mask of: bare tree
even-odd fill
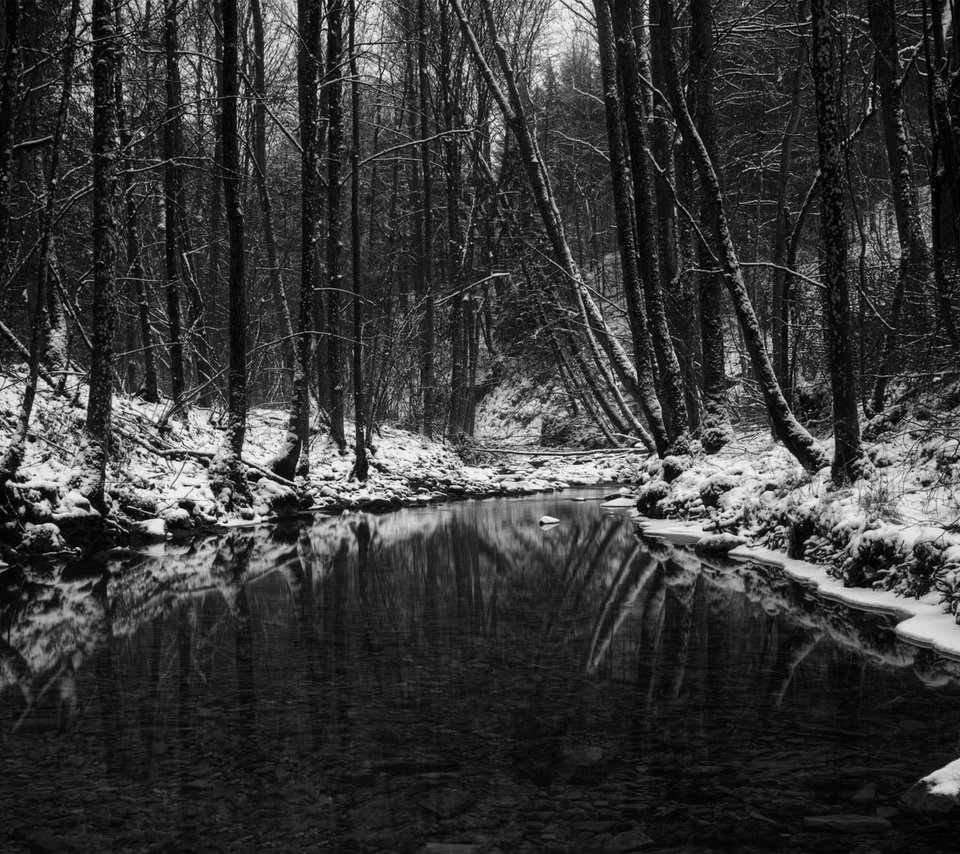
[[[245,437],[247,413],[246,386],[246,286],[245,227],[241,193],[241,169],[239,149],[238,114],[239,75],[238,60],[238,17],[237,0],[223,0],[222,8],[223,92],[220,134],[222,142],[223,172],[222,176],[229,245],[228,386],[225,437],[210,467],[211,486],[219,501],[228,508],[245,499],[248,493],[241,457]]]
[[[821,217],[825,288],[823,298],[826,340],[831,380],[835,445],[832,473],[835,482],[852,482],[861,475],[862,459],[850,325],[850,308],[846,275],[847,241],[843,199],[844,195],[843,168],[839,112],[839,98],[830,0],[811,0],[811,14],[813,27],[812,68],[816,98],[819,163],[822,176]]]

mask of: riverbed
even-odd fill
[[[956,820],[902,814],[897,799],[916,779],[958,756],[960,705],[957,665],[898,640],[888,619],[822,601],[772,568],[719,560],[706,565],[688,551],[640,536],[626,514],[601,507],[602,488],[530,497],[473,500],[375,515],[306,516],[296,523],[167,543],[102,564],[84,561],[48,576],[3,574],[0,656],[0,851],[99,851],[560,852],[943,852],[955,845]],[[551,527],[537,524],[545,514],[561,520]]]

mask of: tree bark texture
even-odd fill
[[[697,297],[700,328],[704,405],[701,420],[701,437],[704,449],[709,452],[716,452],[733,438],[728,409],[724,343],[722,277],[718,271],[699,275]],[[711,163],[716,162],[717,148],[717,123],[714,105],[716,68],[713,32],[713,12],[710,0],[691,0],[690,62],[689,66],[691,99],[690,112]],[[700,191],[700,218],[709,231],[716,232],[722,201],[711,192]],[[698,242],[697,260],[700,270],[710,270],[715,264],[709,248]],[[691,160],[696,160],[693,141],[685,135],[685,147]]]
[[[831,379],[835,445],[832,473],[835,482],[843,483],[855,481],[859,477],[862,463],[852,342],[851,338],[849,297],[846,277],[847,239],[843,202],[844,192],[842,153],[839,117],[839,97],[830,0],[812,0],[811,11],[813,29],[812,50],[812,68],[816,100],[819,165],[822,176],[821,201],[821,225],[824,272],[824,304],[825,336]]]
[[[113,353],[117,311],[116,279],[117,229],[115,208],[118,148],[115,101],[115,82],[117,49],[113,0],[92,0],[92,67],[94,110],[92,146],[93,166],[93,229],[92,347],[89,392],[85,428],[85,453],[80,490],[101,514],[106,510],[104,492],[106,466],[111,444],[113,393]]]

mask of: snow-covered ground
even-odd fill
[[[512,456],[497,465],[466,465],[450,445],[385,425],[374,434],[368,481],[361,483],[352,477],[353,452],[342,453],[320,432],[312,442],[310,480],[293,486],[261,474],[282,443],[288,421],[285,411],[255,408],[249,414],[244,456],[254,477],[252,505],[228,515],[216,501],[207,478],[207,465],[222,440],[217,411],[196,407],[163,423],[170,402],[154,404],[119,395],[114,402],[115,450],[107,474],[107,488],[113,511],[139,539],[162,539],[173,531],[225,525],[254,524],[296,510],[338,511],[360,509],[380,510],[476,495],[523,495],[571,486],[613,481],[624,455]],[[69,550],[88,521],[99,515],[76,489],[86,388],[79,386],[68,396],[55,396],[41,387],[36,403],[26,457],[17,482],[10,485],[20,519],[5,519],[5,540],[29,552],[50,554]],[[5,375],[0,378],[0,449],[5,448],[20,404],[23,382]]]

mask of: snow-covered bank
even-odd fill
[[[244,456],[251,480],[252,504],[228,515],[217,502],[208,482],[207,468],[222,439],[217,412],[197,407],[167,419],[169,401],[153,404],[125,396],[116,397],[114,449],[106,477],[111,517],[103,527],[98,513],[76,489],[86,390],[81,384],[64,396],[56,396],[44,387],[38,395],[26,457],[16,480],[7,485],[15,515],[1,516],[0,545],[33,554],[55,555],[85,544],[91,531],[106,527],[106,533],[121,542],[132,536],[141,540],[161,539],[176,533],[260,522],[299,511],[383,510],[465,497],[531,494],[577,484],[608,482],[615,478],[625,457],[600,455],[509,457],[500,465],[466,465],[452,446],[385,425],[373,435],[369,478],[363,484],[352,478],[353,453],[342,453],[320,432],[313,438],[310,478],[293,484],[268,476],[266,466],[282,443],[288,421],[284,411],[258,408],[250,410]],[[0,448],[6,447],[22,394],[22,377],[1,376],[0,381]]]
[[[649,460],[637,470],[639,513],[652,519],[690,520],[697,524],[642,522],[643,529],[691,543],[720,530],[741,537],[746,543],[730,553],[735,557],[779,564],[790,576],[821,589],[824,595],[858,607],[890,611],[902,619],[898,630],[904,638],[954,657],[960,657],[960,626],[956,625],[960,601],[960,534],[957,530],[956,478],[957,442],[942,431],[932,431],[930,440],[913,430],[886,433],[867,447],[872,466],[867,478],[851,487],[833,488],[827,470],[809,477],[786,451],[760,431],[744,436],[717,455]]]

